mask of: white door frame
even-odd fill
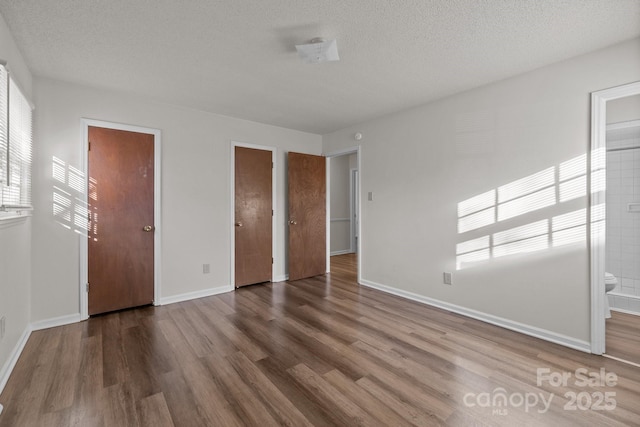
[[[357,216],[358,204],[356,196],[358,195],[359,177],[359,173],[357,168],[350,168],[350,252],[357,252],[357,234],[356,232],[357,222],[359,222],[359,217]]]
[[[231,142],[230,165],[230,244],[230,290],[235,290],[235,194],[235,148],[239,147],[270,151],[272,154],[272,207],[273,211],[272,220],[272,255],[273,259],[271,277],[271,281],[275,282],[275,266],[280,260],[277,258],[276,231],[278,212],[276,208],[277,200],[277,184],[276,180],[277,176],[277,166],[276,159],[277,147],[259,145],[255,144],[233,141]]]
[[[88,208],[89,204],[88,196],[89,182],[88,165],[88,132],[89,126],[149,134],[154,135],[154,264],[154,305],[160,305],[161,297],[161,244],[162,240],[161,201],[161,131],[157,129],[90,119],[81,118],[82,140],[81,154],[82,164],[82,171],[85,177],[82,203]],[[80,279],[79,283],[80,299],[80,312],[81,320],[88,319],[88,296],[87,292],[88,274],[88,248],[87,235],[80,234]]]
[[[640,94],[640,82],[636,82],[591,93],[591,148],[589,166],[590,195],[589,204],[590,248],[591,315],[591,352],[595,354],[603,354],[605,350],[605,322],[604,311],[605,297],[604,274],[605,270],[606,202],[606,191],[596,191],[600,188],[604,188],[603,183],[594,176],[595,159],[601,159],[602,167],[598,167],[599,178],[604,179],[606,175],[606,105],[608,101]],[[597,225],[592,221],[599,218],[604,218]]]
[[[330,161],[327,162],[326,185],[327,190],[326,199],[326,271],[330,273]],[[358,223],[357,264],[357,279],[359,285],[361,281],[362,261],[362,236],[361,227],[362,223],[361,218],[361,191],[359,190],[357,195],[358,203],[358,209],[357,216],[359,219]],[[344,155],[353,154],[357,154],[357,168],[359,176],[358,184],[362,183],[361,147],[359,144],[358,146],[350,147],[340,150],[330,152],[322,154],[327,158],[336,157]]]

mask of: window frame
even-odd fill
[[[32,215],[33,207],[32,198],[33,154],[33,116],[34,106],[17,80],[12,76],[10,68],[5,61],[0,60],[0,70],[6,77],[6,86],[0,89],[1,102],[6,106],[6,111],[0,112],[0,119],[3,123],[5,132],[1,133],[0,150],[4,151],[3,166],[0,171],[0,220],[4,223],[18,221]],[[11,184],[11,174],[15,180],[19,180],[19,184]],[[14,194],[5,195],[11,188]],[[17,119],[11,119],[17,112]]]

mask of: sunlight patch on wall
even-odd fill
[[[457,270],[463,268],[465,264],[474,263],[480,261],[486,260],[490,258],[490,236],[485,236],[457,244],[456,249]]]
[[[52,160],[52,177],[56,183],[53,187],[52,202],[52,212],[56,222],[65,228],[80,234],[86,235],[88,227],[88,217],[89,211],[88,207],[82,198],[85,187],[85,182],[84,173],[78,169],[68,164],[61,159],[54,156]]]
[[[583,154],[562,163],[555,167],[550,167],[458,203],[458,230],[459,234],[489,226],[497,227],[500,222],[521,216],[531,212],[583,197],[589,193],[587,189],[587,155]],[[456,245],[456,265],[458,270],[482,261],[515,254],[540,251],[548,248],[585,242],[587,237],[587,209],[581,209],[510,229],[496,232],[482,237],[461,242]],[[604,191],[606,187],[606,153],[604,148],[592,151],[591,166],[592,193]],[[604,205],[592,207],[591,216],[591,224],[592,236],[604,233]]]
[[[541,250],[548,248],[548,220],[543,220],[532,223],[493,234],[493,256],[494,258],[521,253]]]
[[[501,221],[519,216],[540,209],[556,204],[556,195],[554,187],[549,187],[530,194],[526,195],[502,204],[498,206],[498,220]]]

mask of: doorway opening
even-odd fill
[[[589,175],[591,194],[589,202],[590,227],[591,295],[591,352],[595,354],[604,354],[610,357],[619,358],[608,354],[606,347],[608,341],[606,335],[607,324],[605,318],[608,308],[606,303],[609,298],[614,302],[614,297],[605,294],[605,275],[608,269],[613,268],[612,261],[607,259],[607,255],[611,256],[613,252],[607,249],[607,235],[611,238],[613,229],[619,222],[620,218],[608,218],[611,209],[615,203],[610,199],[612,191],[606,187],[613,182],[608,182],[612,175],[608,165],[615,156],[610,152],[607,140],[607,111],[612,101],[621,100],[640,95],[640,82],[620,86],[592,93],[592,113],[590,167]],[[640,271],[640,262],[637,267]]]
[[[327,200],[327,272],[339,265],[338,260],[348,260],[348,264],[357,267],[357,281],[360,282],[362,255],[360,210],[360,178],[361,174],[360,155],[360,146],[325,154],[328,159],[327,184],[328,191]]]

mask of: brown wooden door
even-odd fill
[[[90,315],[153,303],[154,295],[154,135],[89,126],[89,199],[88,270],[89,285],[88,310]]]
[[[272,275],[272,157],[271,151],[239,147],[235,147],[235,287],[264,282],[271,281]]]
[[[325,157],[296,153],[288,153],[288,189],[289,211],[289,281],[324,274],[326,270],[326,161]]]

